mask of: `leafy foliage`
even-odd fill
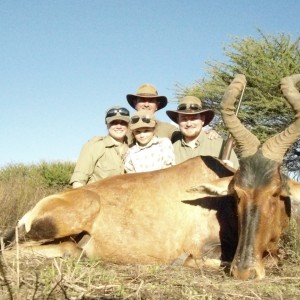
[[[251,37],[241,38],[237,37],[233,38],[233,42],[224,48],[224,54],[228,57],[228,61],[222,63],[214,61],[205,63],[208,65],[208,78],[203,79],[196,81],[195,85],[190,87],[183,87],[177,86],[177,96],[189,95],[193,95],[198,97],[202,100],[205,107],[214,109],[216,112],[216,117],[213,124],[218,131],[225,133],[225,129],[218,110],[221,99],[225,89],[237,73],[241,73],[246,76],[247,82],[243,98],[238,115],[242,123],[256,135],[262,143],[271,136],[278,132],[282,131],[294,119],[294,114],[289,105],[283,97],[281,93],[279,83],[283,77],[297,73],[300,73],[300,37],[293,41],[290,36],[282,33],[276,36],[263,34],[259,29],[260,36],[258,39]],[[292,149],[288,157],[285,165],[290,172],[295,161],[299,161],[299,151],[294,149],[300,149],[300,144]],[[297,165],[299,170],[300,161]]]
[[[75,166],[75,164],[71,162],[54,162],[50,163],[44,162],[39,163],[41,164],[33,165],[26,165],[21,163],[17,164],[10,164],[0,169],[0,181],[10,181],[14,179],[20,179],[27,182],[34,181],[37,185],[41,185],[45,187],[58,186],[64,187],[68,185],[71,176]]]
[[[62,187],[68,185],[72,174],[74,169],[74,165],[73,163],[65,162],[66,163],[57,162],[49,164],[45,162],[43,162],[39,167],[45,183],[48,187],[55,186],[60,186]]]

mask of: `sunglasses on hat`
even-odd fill
[[[138,116],[135,116],[131,117],[131,123],[134,124],[138,123],[141,118],[142,122],[150,124],[149,123],[151,122],[151,118],[148,116],[141,116],[143,117]]]
[[[115,109],[112,109],[108,110],[106,114],[106,118],[108,117],[112,117],[117,115],[118,113],[123,116],[128,116],[130,115],[129,111],[125,108],[119,108]]]
[[[178,111],[189,110],[195,110],[193,111],[201,110],[201,106],[197,104],[187,104],[183,103],[183,104],[178,105],[177,109]]]

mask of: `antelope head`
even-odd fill
[[[267,254],[276,255],[278,241],[284,227],[288,224],[289,214],[287,210],[287,199],[288,181],[279,171],[282,164],[284,155],[289,148],[300,136],[300,94],[295,85],[300,81],[300,73],[281,79],[281,91],[296,113],[295,121],[284,130],[269,139],[261,145],[260,141],[243,125],[235,114],[234,104],[241,93],[246,83],[245,75],[238,74],[226,90],[221,103],[221,112],[224,123],[235,140],[237,149],[240,153],[240,166],[233,178],[233,186],[235,195],[237,199],[237,208],[239,223],[239,240],[237,250],[231,268],[233,276],[240,279],[257,278],[263,278],[265,274],[263,261]]]

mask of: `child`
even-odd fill
[[[126,159],[125,160],[125,171],[129,173],[150,171],[162,169],[175,165],[175,158],[172,143],[168,138],[159,138],[154,135],[156,121],[153,113],[141,110],[132,116],[129,124],[129,128],[132,132],[134,141],[132,147],[128,150]]]

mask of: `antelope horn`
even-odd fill
[[[246,157],[255,154],[260,144],[259,140],[247,129],[242,125],[240,121],[235,114],[234,104],[241,93],[243,88],[246,84],[246,77],[242,74],[237,74],[233,80],[230,84],[226,89],[223,97],[221,103],[221,112],[224,123],[235,140],[239,151],[242,157]]]
[[[286,77],[281,80],[281,89],[284,96],[291,105],[296,113],[296,120],[283,131],[277,134],[265,142],[262,147],[262,152],[264,156],[270,159],[278,162],[282,162],[284,156],[289,147],[300,137],[300,94],[296,86],[297,83],[300,82],[300,74],[295,74],[290,76]]]

